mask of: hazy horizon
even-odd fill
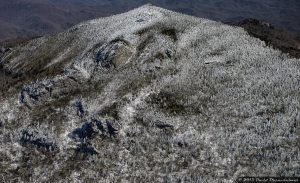
[[[91,1],[75,0],[45,0],[41,1],[33,0],[14,0],[8,1],[0,0],[0,26],[2,27],[0,31],[0,40],[21,37],[28,37],[63,31],[69,27],[85,20],[112,15],[127,11],[148,3],[168,9],[187,14],[209,19],[226,22],[231,21],[239,21],[246,18],[253,18],[271,23],[277,27],[299,34],[300,34],[300,1],[294,0],[280,1],[282,0],[228,0],[224,1],[218,0],[131,0],[126,1],[122,0],[95,0]]]

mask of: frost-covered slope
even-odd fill
[[[97,19],[82,23],[58,35],[36,39],[12,49],[1,50],[1,73],[0,123],[0,180],[6,182],[12,181],[35,182],[220,182],[232,182],[239,176],[300,176],[299,155],[299,116],[300,62],[266,46],[263,42],[249,36],[243,29],[229,26],[213,21],[191,17],[148,5],[126,13],[102,19]]]

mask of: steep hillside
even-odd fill
[[[232,182],[241,176],[300,176],[299,152],[300,112],[299,94],[300,86],[300,60],[291,58],[282,52],[269,47],[264,42],[252,37],[242,28],[228,26],[221,23],[177,13],[153,6],[147,5],[123,14],[83,22],[57,35],[38,38],[9,49],[2,49],[0,56],[0,161],[0,182],[7,182],[210,182]]]
[[[243,28],[252,36],[258,38],[263,41],[269,46],[273,47],[280,50],[285,53],[287,53],[291,56],[296,58],[300,58],[300,37],[295,34],[283,30],[275,27],[272,25],[268,23],[254,19],[245,19],[245,20],[237,22],[229,22],[228,24],[242,27]]]

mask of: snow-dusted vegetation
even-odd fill
[[[3,87],[0,100],[0,182],[232,182],[241,176],[300,176],[299,146],[300,116],[299,92],[300,88],[300,60],[291,58],[277,50],[267,47],[265,43],[248,35],[243,29],[208,20],[191,17],[152,6],[146,5],[127,13],[81,23],[67,31],[51,37],[43,37],[14,48],[1,57],[1,68],[12,82],[0,83]]]

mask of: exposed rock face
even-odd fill
[[[102,67],[107,68],[109,68],[113,66],[116,67],[126,63],[132,55],[133,54],[133,50],[131,50],[129,43],[126,42],[121,40],[117,41],[118,40],[114,40],[114,41],[108,44],[104,44],[97,53],[96,56],[95,62]]]
[[[204,19],[197,18],[176,13],[153,6],[147,5],[124,14],[84,22],[62,33],[48,37],[42,37],[16,47],[12,48],[2,61],[0,71],[3,76],[0,100],[0,169],[2,182],[16,181],[21,182],[175,182],[233,182],[240,176],[299,176],[299,131],[300,115],[299,111],[300,61],[267,46],[264,42],[252,37],[243,29]]]

